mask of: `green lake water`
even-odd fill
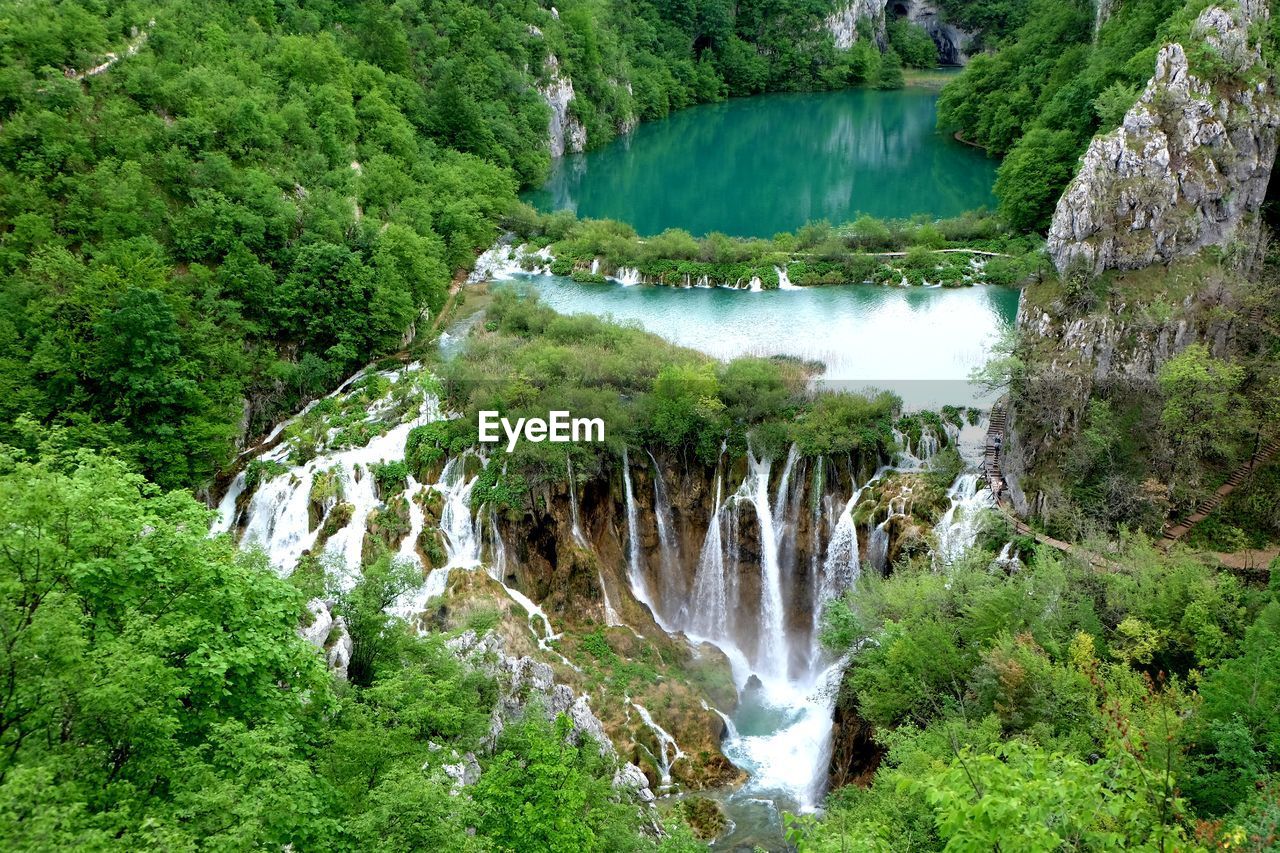
[[[524,197],[541,210],[574,209],[580,217],[619,219],[631,224],[644,236],[677,226],[699,236],[714,231],[745,237],[766,237],[822,219],[841,224],[864,212],[882,218],[904,218],[920,212],[943,218],[979,207],[994,207],[992,188],[997,161],[935,129],[937,93],[921,89],[886,91],[852,89],[838,92],[770,95],[699,106],[638,126],[633,133],[599,149],[556,159],[549,182]]]

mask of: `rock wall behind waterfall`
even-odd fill
[[[1135,269],[1188,256],[1208,246],[1237,246],[1249,263],[1258,240],[1259,212],[1275,159],[1280,112],[1277,106],[1273,78],[1249,32],[1251,26],[1265,24],[1270,14],[1263,0],[1247,0],[1241,7],[1208,7],[1197,17],[1186,39],[1160,48],[1153,77],[1118,129],[1094,139],[1083,158],[1079,172],[1059,200],[1049,233],[1049,250],[1060,273],[1077,267],[1095,274],[1111,269]]]

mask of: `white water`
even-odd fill
[[[984,418],[980,423],[972,426],[967,425],[956,433],[955,442],[966,467],[950,488],[948,494],[950,505],[935,527],[938,546],[934,553],[935,566],[944,567],[952,563],[974,544],[980,531],[984,512],[995,507],[994,495],[986,485],[978,489],[979,471],[985,448],[987,422]]]
[[[658,748],[658,754],[652,756],[660,771],[660,790],[669,790],[672,784],[671,773],[672,767],[677,760],[685,758],[685,754],[680,748],[674,737],[654,721],[648,710],[628,697],[627,700],[637,712],[645,724],[653,732]]]
[[[685,575],[680,569],[682,564],[678,539],[672,530],[673,518],[661,469],[653,455],[649,453],[654,469],[654,513],[659,542],[661,575],[665,582],[660,590],[662,609],[665,613],[672,606],[672,602],[684,600],[686,591],[682,582]]]
[[[566,457],[567,477],[571,510],[571,534],[576,544],[580,547],[585,548],[589,547],[587,540],[581,528],[577,497],[577,484],[574,476],[571,457]]]
[[[863,561],[853,512],[867,484],[849,483],[849,500],[824,492],[822,465],[810,466],[792,446],[779,472],[771,459],[749,450],[746,474],[739,483],[726,482],[731,466],[722,458],[715,477],[713,509],[689,590],[673,513],[660,465],[652,457],[658,554],[647,566],[629,456],[623,457],[627,581],[637,599],[650,606],[665,631],[684,631],[693,641],[712,641],[727,654],[743,702],[726,727],[725,754],[752,774],[737,798],[809,811],[819,804],[831,747],[832,712],[843,663],[824,656],[815,641],[822,606],[856,582],[867,563],[881,570],[887,557],[889,519],[909,512],[909,491],[893,499],[889,517],[872,529]],[[322,451],[309,462],[259,484],[244,511],[244,541],[262,543],[276,568],[287,573],[316,538],[307,518],[311,484],[318,472],[333,469],[343,478],[343,500],[353,504],[352,519],[325,546],[357,568],[367,517],[379,506],[369,465],[403,458],[405,440],[412,426],[443,417],[434,398],[424,398],[416,416],[357,449]],[[409,533],[397,546],[398,556],[422,566],[416,543],[426,523],[415,497],[431,489],[439,493],[446,565],[429,573],[421,587],[397,602],[392,611],[411,618],[445,590],[451,571],[483,567],[527,613],[529,628],[539,647],[568,663],[552,644],[559,639],[545,611],[523,593],[506,585],[505,552],[494,508],[470,505],[481,457],[466,453],[449,459],[436,483],[426,485],[409,477],[404,497],[408,501]],[[980,459],[985,425],[947,433],[971,467],[951,488],[952,505],[938,526],[939,556],[949,560],[974,541],[978,514],[990,493],[976,489],[975,459]],[[646,709],[635,709],[653,732],[661,754],[653,756],[668,786],[672,764],[684,757],[678,745]],[[904,440],[900,466],[912,470],[923,468],[938,449],[939,439],[927,430],[913,448]],[[246,486],[242,474],[222,501],[215,529],[235,528],[235,507]],[[579,517],[577,485],[569,468],[572,537],[580,547],[590,547]],[[815,548],[803,566],[794,554],[794,540],[803,520],[812,526]],[[617,587],[611,593],[604,570],[599,575],[607,625],[620,625]],[[759,572],[759,599],[739,587],[746,567]],[[786,615],[804,607],[805,628],[789,630]],[[747,556],[751,525],[759,532],[759,557]],[[263,457],[284,461],[289,450],[280,446]],[[802,500],[807,485],[818,498],[809,506]]]
[[[778,550],[779,540],[768,492],[771,459],[757,459],[749,448],[748,453],[748,475],[735,497],[736,501],[745,501],[754,507],[759,528],[761,551],[761,607],[760,630],[756,662],[759,676],[785,679],[787,671],[788,647]],[[784,492],[780,489],[780,499]]]

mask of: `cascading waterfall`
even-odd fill
[[[762,677],[766,675],[778,678],[786,678],[788,657],[781,573],[778,558],[778,532],[775,528],[774,517],[768,491],[771,460],[767,457],[757,459],[753,451],[748,447],[748,474],[735,497],[735,502],[747,502],[754,507],[759,528],[761,559],[761,624],[756,663]]]
[[[573,471],[572,461],[571,457],[567,457],[567,475],[571,512],[571,534],[578,547],[588,548],[588,542],[581,528],[577,498],[577,486]]]
[[[934,529],[939,543],[934,555],[945,564],[949,564],[959,557],[975,542],[980,529],[983,510],[995,507],[995,502],[990,488],[977,488],[978,474],[972,471],[961,473],[948,492],[950,505]]]
[[[664,613],[669,611],[673,602],[683,601],[686,591],[679,582],[684,576],[680,570],[681,562],[679,543],[672,529],[673,517],[661,469],[651,451],[649,455],[654,467],[654,511],[659,543],[661,567],[663,582],[659,602]]]
[[[948,490],[950,505],[935,527],[938,546],[934,553],[935,566],[948,566],[974,544],[980,530],[983,511],[996,507],[994,497],[988,486],[978,488],[979,472],[984,453],[988,420],[984,418],[980,423],[957,430],[955,444],[967,466]]]
[[[657,621],[661,618],[650,591],[644,570],[642,544],[640,540],[638,512],[633,490],[628,451],[624,448],[622,460],[624,487],[625,508],[628,534],[628,579],[632,591],[637,600],[647,606]],[[660,621],[660,626],[667,630]]]
[[[647,709],[631,700],[629,696],[625,699],[637,712],[645,724],[654,735],[658,748],[658,754],[652,756],[660,771],[660,790],[669,790],[672,784],[671,771],[672,767],[676,761],[685,757],[685,755],[672,735],[655,722]]]
[[[723,524],[722,475],[717,471],[715,482],[715,502],[711,518],[699,557],[695,573],[693,595],[683,603],[681,622],[697,634],[721,642],[729,640],[725,630],[729,620],[723,540]],[[696,610],[687,609],[696,605]]]

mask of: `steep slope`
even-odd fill
[[[1280,113],[1272,75],[1251,26],[1264,27],[1270,17],[1266,4],[1255,0],[1229,9],[1213,5],[1199,14],[1183,42],[1161,47],[1152,78],[1117,130],[1095,138],[1090,144],[1077,175],[1058,202],[1049,232],[1049,249],[1060,274],[1077,267],[1093,275],[1108,269],[1136,269],[1190,255],[1207,246],[1231,247],[1250,261],[1258,243],[1259,213],[1275,159]]]

